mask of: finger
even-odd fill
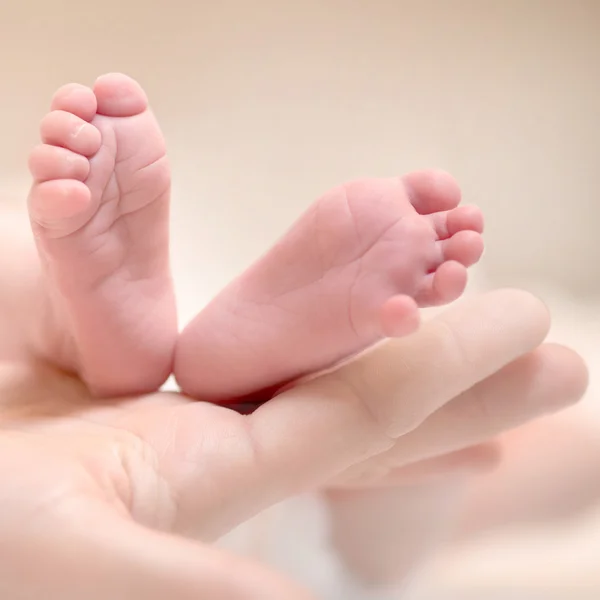
[[[500,463],[502,455],[502,447],[500,443],[495,441],[490,441],[431,458],[426,459],[400,467],[396,467],[385,464],[371,464],[364,468],[350,471],[340,476],[333,484],[332,489],[338,488],[353,489],[367,487],[376,489],[425,483],[437,480],[484,473],[495,469]]]
[[[216,549],[150,530],[112,514],[105,514],[105,508],[88,512],[86,505],[84,518],[79,518],[78,510],[53,523],[52,527],[40,528],[35,543],[28,545],[39,553],[40,560],[36,562],[36,578],[18,577],[19,570],[4,572],[1,585],[12,591],[6,596],[13,598],[43,598],[47,600],[128,600],[134,598],[149,600],[199,600],[279,600],[283,599],[308,600],[313,597],[277,574],[252,561],[240,558]],[[11,567],[3,562],[0,572]],[[34,559],[27,556],[24,564]]]
[[[379,469],[395,468],[452,452],[483,442],[499,434],[545,414],[557,411],[578,401],[584,394],[588,381],[587,368],[581,357],[568,348],[553,344],[548,344],[518,359],[484,381],[469,389],[434,413],[417,429],[398,439],[392,449],[357,468],[368,470],[376,464]]]
[[[532,422],[527,426],[508,432],[499,438],[502,448],[502,461],[500,467],[493,472],[478,478],[470,488],[463,511],[461,534],[480,532],[489,528],[508,527],[516,523],[544,523],[576,517],[596,506],[600,495],[600,480],[595,474],[599,472],[600,456],[600,438],[598,431],[596,407],[591,415],[588,411],[589,407],[583,403],[580,407]],[[519,490],[517,499],[514,490]]]
[[[426,324],[414,335],[392,341],[337,371],[290,390],[261,407],[249,417],[253,439],[265,477],[263,485],[268,486],[275,480],[291,493],[326,481],[350,466],[391,448],[398,437],[414,428],[451,399],[537,346],[546,335],[549,325],[548,313],[540,301],[525,292],[505,290],[490,293],[460,303]]]
[[[331,540],[339,557],[352,572],[368,581],[392,583],[399,591],[402,584],[409,585],[415,574],[447,538],[463,500],[466,480],[460,477],[450,478],[410,485],[398,485],[386,488],[341,489],[329,490],[324,496],[327,503]]]
[[[390,449],[402,433],[413,429],[439,407],[539,344],[548,330],[548,314],[542,303],[529,294],[509,290],[490,293],[456,305],[423,326],[417,333],[388,343],[338,370],[302,384],[277,396],[246,417],[225,408],[203,403],[192,403],[181,397],[171,397],[177,408],[166,414],[163,406],[142,419],[132,415],[127,427],[149,443],[159,458],[160,480],[166,480],[178,502],[175,530],[201,536],[204,540],[214,539],[242,521],[289,496],[325,484],[352,466]]]
[[[390,471],[387,477],[380,481],[380,485],[391,486],[401,484],[405,485],[457,476],[475,475],[492,471],[500,464],[502,457],[502,445],[494,440],[425,460]]]
[[[115,592],[102,598],[115,597],[153,599],[194,600],[201,598],[213,600],[279,600],[283,598],[297,600],[309,600],[313,597],[285,578],[259,564],[207,546],[203,546],[164,534],[151,531],[132,524],[126,529],[120,529],[116,536],[103,536],[106,566],[114,575]],[[107,572],[105,567],[98,572]]]

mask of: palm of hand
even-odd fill
[[[153,528],[211,538],[219,526],[215,513],[222,506],[223,494],[250,483],[243,480],[255,456],[243,416],[225,408],[190,401],[176,394],[159,393],[140,397],[98,403],[79,381],[43,366],[8,364],[1,366],[0,388],[2,427],[0,431],[0,477],[12,483],[3,493],[4,512],[23,515],[24,522],[65,514],[68,505],[69,518],[88,518],[87,511],[101,509]],[[5,522],[0,537],[7,539],[11,534],[22,535],[22,522]]]

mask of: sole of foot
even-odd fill
[[[126,75],[110,74],[98,79],[92,88],[70,83],[54,95],[50,111],[43,119],[40,127],[41,143],[31,153],[29,166],[34,180],[29,197],[29,214],[43,268],[41,284],[44,310],[33,346],[39,355],[65,369],[77,372],[94,392],[100,395],[120,395],[152,391],[161,386],[171,372],[177,333],[175,302],[169,264],[169,223],[170,173],[163,137],[142,88]]]
[[[331,190],[313,205],[280,241],[250,268],[226,288],[185,328],[177,344],[174,372],[180,387],[187,393],[203,400],[222,402],[246,397],[254,392],[278,386],[309,373],[323,369],[361,351],[385,337],[399,337],[413,332],[419,324],[418,307],[443,304],[459,298],[467,283],[467,268],[478,261],[483,251],[483,217],[478,207],[460,206],[461,192],[454,179],[444,172],[428,171],[390,179],[372,179],[353,182]]]

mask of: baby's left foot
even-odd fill
[[[182,333],[176,349],[175,376],[184,391],[201,399],[217,401],[235,399],[325,368],[364,349],[386,336],[395,337],[413,332],[418,323],[418,306],[447,303],[457,298],[466,286],[467,267],[477,262],[483,250],[481,213],[476,207],[457,207],[461,193],[453,179],[443,173],[425,172],[392,179],[370,179],[340,186],[319,199],[271,250],[217,296]]]
[[[163,137],[142,89],[135,81],[123,75],[112,74],[99,78],[93,89],[74,84],[63,87],[54,95],[51,112],[41,121],[42,144],[31,153],[30,167],[34,180],[29,199],[30,218],[43,265],[42,290],[45,311],[35,326],[34,351],[43,358],[79,374],[94,392],[105,395],[117,395],[156,390],[170,374],[177,332],[175,304],[169,264],[169,223],[170,174]]]

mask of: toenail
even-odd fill
[[[84,124],[81,124],[73,131],[72,136],[73,138],[77,138],[83,130],[90,126],[86,123],[82,123]]]

